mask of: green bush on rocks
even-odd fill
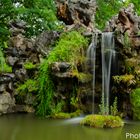
[[[122,120],[119,116],[103,115],[88,115],[79,123],[82,125],[88,126],[96,128],[111,128],[122,127],[124,124]]]
[[[140,120],[140,88],[138,88],[134,90],[133,91],[130,96],[130,100],[132,105],[133,114],[133,118],[136,120]]]

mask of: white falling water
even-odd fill
[[[111,32],[105,32],[107,33],[102,33],[101,51],[102,57],[102,103],[104,106],[104,114],[108,115],[109,113],[109,101],[110,85],[110,81],[111,69],[112,59],[116,58],[115,57],[115,49],[114,40],[113,33]]]
[[[97,42],[98,34],[95,34],[92,39],[92,41],[88,48],[87,52],[87,56],[89,64],[90,64],[93,76],[92,87],[92,112],[94,115],[94,109],[95,111],[94,107],[94,103],[95,89],[95,73],[96,59],[96,48]]]

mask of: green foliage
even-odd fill
[[[116,96],[112,106],[110,107],[111,113],[112,116],[116,116],[118,114],[117,103],[117,98]]]
[[[128,48],[126,47],[131,47],[131,44],[130,37],[129,37],[127,32],[125,32],[124,37],[124,41],[123,39],[124,45],[124,47]]]
[[[33,36],[38,34],[44,30],[52,30],[50,29],[56,30],[59,25],[59,23],[57,19],[55,14],[56,14],[55,4],[53,0],[1,0],[0,3],[0,32],[2,40],[6,39],[6,41],[9,34],[8,27],[8,22],[12,20],[21,20],[26,22],[27,23],[26,34],[28,36]]]
[[[5,73],[10,72],[8,73],[12,72],[12,67],[8,66],[5,61],[5,59],[3,53],[2,48],[0,48],[0,73],[7,72]]]
[[[139,120],[140,120],[140,88],[138,88],[134,90],[133,91],[130,96],[130,100],[132,105],[133,115],[134,119]]]
[[[116,116],[106,115],[108,116],[104,115],[88,115],[79,123],[82,125],[84,125],[96,128],[111,128],[122,127],[124,124],[120,117]]]
[[[27,62],[25,63],[24,64],[24,68],[30,70],[31,69],[35,69],[36,67],[36,65],[31,62]]]
[[[118,12],[120,8],[121,6],[122,8],[123,3],[119,0],[120,1],[110,0],[97,0],[98,9],[97,10],[95,17],[96,24],[97,28],[102,29],[100,30],[104,29],[106,22],[113,16],[118,13]]]
[[[17,91],[20,96],[21,94],[21,96],[26,94],[29,93],[36,93],[38,90],[38,86],[37,81],[32,79],[29,79],[22,84],[18,85],[18,88],[15,90]]]
[[[78,70],[74,70],[72,73],[73,76],[77,77],[79,82],[84,83],[86,83],[92,80],[92,75],[90,74],[84,73],[82,72],[78,72]]]
[[[64,108],[65,102],[62,100],[58,102],[55,106],[55,108],[52,108],[52,114],[57,114],[62,111],[63,106]]]
[[[120,84],[121,83],[125,83],[129,86],[130,85],[135,85],[136,83],[134,76],[130,74],[131,75],[126,74],[125,75],[115,76],[113,76],[113,78],[115,82],[115,83]]]
[[[104,100],[104,96],[102,96],[101,100],[101,104],[99,104],[99,108],[100,110],[99,114],[103,115],[107,115],[109,111],[109,106],[106,105]]]
[[[133,3],[135,7],[135,9],[139,16],[140,14],[140,9],[139,4],[140,6],[140,1],[138,0],[125,0],[124,5],[128,6],[130,3]]]
[[[52,104],[53,100],[54,90],[54,86],[51,75],[50,64],[54,62],[58,62],[62,61],[70,62],[71,66],[72,66],[71,69],[76,69],[77,64],[79,63],[79,59],[81,55],[81,51],[85,48],[87,47],[88,41],[79,33],[75,31],[73,31],[71,32],[62,34],[62,35],[59,40],[54,49],[50,54],[48,58],[41,64],[40,69],[39,78],[38,76],[39,89],[38,100],[39,104],[37,108],[37,114],[43,116],[52,114],[52,111],[54,107],[55,109],[55,105]]]
[[[77,111],[70,113],[68,113],[60,112],[53,115],[51,117],[55,119],[67,119],[75,117],[80,116],[81,112],[81,110],[77,110]]]

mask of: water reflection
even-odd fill
[[[49,120],[37,118],[31,115],[25,115],[21,114],[19,115],[15,115],[1,116],[0,119],[0,140],[126,140],[125,134],[128,133],[139,133],[140,129],[140,123],[138,122],[128,122],[126,123],[124,128],[106,129],[97,129],[78,125],[80,124],[74,123],[64,123],[66,124],[62,123],[66,121],[60,120],[53,120],[49,119]]]

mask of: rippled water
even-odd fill
[[[126,140],[126,136],[125,138],[126,133],[140,133],[140,123],[138,122],[127,122],[127,123],[124,128],[110,129],[100,129],[92,128],[81,126],[78,123],[78,119],[72,120],[53,120],[41,119],[37,118],[32,115],[22,114],[13,114],[15,115],[1,116],[0,119],[0,140]]]

